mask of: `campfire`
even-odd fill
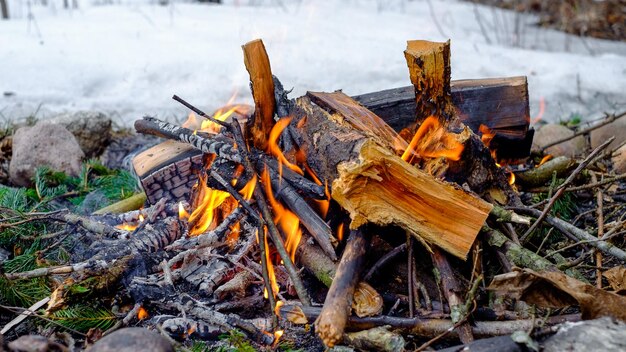
[[[202,271],[204,275],[183,279],[199,289],[198,294],[222,300],[230,295],[251,300],[249,285],[260,284],[270,312],[293,323],[314,323],[316,332],[328,348],[341,343],[351,312],[362,318],[381,315],[384,299],[372,284],[362,279],[369,249],[378,236],[390,236],[410,251],[423,250],[433,256],[435,266],[444,277],[443,284],[450,311],[460,313],[451,322],[459,323],[467,312],[449,262],[454,257],[465,261],[494,206],[518,204],[519,200],[506,170],[497,161],[528,156],[531,136],[528,114],[527,87],[525,77],[450,82],[449,43],[410,41],[405,52],[413,87],[351,97],[341,92],[310,92],[296,99],[289,98],[280,81],[271,72],[270,63],[262,42],[257,40],[243,46],[246,67],[250,75],[254,109],[243,106],[226,106],[210,116],[179,97],[173,97],[193,111],[182,127],[146,116],[134,124],[138,132],[170,139],[138,155],[133,162],[151,204],[179,204],[180,238],[164,248],[179,251],[166,265],[173,272]],[[410,317],[414,319],[420,301],[418,292],[409,287]],[[324,299],[310,275],[303,275],[303,269],[329,288]],[[511,104],[504,110],[493,103],[494,96]],[[465,325],[461,337],[468,340],[472,335]],[[279,332],[277,326],[261,328],[265,332]],[[204,256],[211,263],[196,267]]]
[[[87,229],[81,256],[71,258],[73,264],[5,274],[10,281],[53,275],[69,275],[40,306],[50,315],[79,294],[73,287],[96,277],[99,291],[120,282],[126,293],[116,299],[132,303],[118,324],[156,327],[173,342],[212,341],[236,328],[260,348],[278,348],[284,339],[299,339],[299,345],[315,344],[317,338],[327,347],[345,344],[364,350],[404,350],[406,339],[417,336],[424,349],[443,338],[455,338],[466,344],[479,337],[501,335],[532,328],[537,320],[510,318],[506,309],[479,308],[476,302],[486,295],[482,277],[495,274],[487,267],[499,259],[509,276],[558,281],[556,265],[520,245],[542,219],[624,261],[626,253],[547,215],[552,199],[543,211],[523,207],[513,170],[529,155],[534,132],[530,125],[526,77],[450,81],[450,42],[409,41],[404,52],[412,86],[349,97],[342,92],[311,92],[292,98],[272,72],[263,41],[256,40],[243,45],[245,65],[249,74],[254,107],[229,102],[210,115],[175,94],[173,98],[191,111],[187,120],[180,125],[145,116],[134,123],[137,132],[167,139],[135,156],[132,163],[146,196],[145,208],[119,214],[100,214],[87,217],[66,213],[54,214],[55,219]],[[540,178],[545,182],[544,171],[567,163],[547,156],[518,177],[527,185]],[[517,213],[539,218],[520,239],[511,224],[531,225],[530,219]],[[546,327],[574,317],[564,315],[540,320]],[[572,178],[599,153],[599,148],[579,165]],[[512,278],[493,280],[496,289]],[[523,273],[513,271],[515,265],[527,268]]]

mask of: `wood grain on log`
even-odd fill
[[[256,39],[245,44],[242,47],[244,54],[244,63],[250,76],[251,89],[255,105],[254,117],[250,122],[250,136],[255,147],[265,150],[269,133],[274,124],[275,101],[274,90],[274,84],[269,59],[262,40]]]
[[[398,225],[420,239],[436,245],[456,256],[464,259],[492,206],[460,189],[438,180],[409,164],[396,155],[392,149],[393,139],[380,138],[388,132],[384,122],[374,114],[370,114],[368,119],[360,119],[363,107],[342,93],[333,93],[310,93],[317,101],[326,100],[326,107],[347,105],[343,108],[328,112],[313,103],[306,97],[297,99],[294,114],[299,123],[308,163],[322,179],[332,185],[332,198],[350,213],[352,219],[351,228],[355,229],[368,222],[380,225]]]

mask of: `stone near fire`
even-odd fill
[[[615,137],[615,140],[609,145],[608,150],[616,147],[622,144],[626,141],[626,118],[623,117],[605,126],[599,128],[590,132],[590,140],[592,149],[597,147],[612,137]]]
[[[84,153],[88,157],[95,157],[100,155],[108,145],[111,139],[112,121],[108,116],[101,112],[93,111],[80,111],[78,112],[61,114],[49,120],[52,123],[59,124],[63,126],[74,135]]]
[[[172,345],[163,337],[156,333],[143,328],[124,328],[110,334],[97,341],[87,352],[131,352],[140,351],[163,352],[174,352]]]
[[[626,173],[626,143],[620,147],[612,154],[612,158],[614,170],[615,173],[619,174]]]
[[[12,156],[9,168],[10,180],[13,184],[21,186],[29,186],[37,168],[43,166],[72,175],[76,175],[80,172],[81,164],[84,154],[74,136],[62,125],[52,124],[46,121],[42,121],[31,127],[23,127],[17,130],[13,138]]]
[[[598,319],[564,324],[560,327],[558,332],[543,343],[543,351],[547,352],[566,351],[578,352],[589,351],[622,351],[626,350],[626,323],[607,317],[603,317]]]
[[[535,133],[532,148],[533,153],[541,150],[543,147],[563,138],[571,137],[575,132],[565,126],[558,124],[547,124],[540,128]],[[578,136],[574,138],[546,149],[544,153],[553,155],[554,157],[563,156],[572,157],[584,153],[586,146],[586,142],[584,136]]]

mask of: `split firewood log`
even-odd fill
[[[320,178],[332,186],[331,197],[350,213],[352,220],[350,227],[355,229],[368,222],[380,225],[398,225],[423,241],[436,245],[458,257],[465,258],[476,236],[491,209],[491,205],[464,190],[437,179],[406,162],[397,153],[407,146],[384,121],[344,94],[337,93],[309,93],[304,97],[297,99],[292,122],[300,137],[299,146],[305,153],[307,162]]]

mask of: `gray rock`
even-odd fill
[[[576,133],[565,126],[558,124],[547,124],[540,128],[535,133],[532,148],[533,152],[540,151],[545,146],[553,142],[568,137],[570,137]],[[563,156],[573,157],[582,154],[586,148],[586,142],[584,136],[579,136],[546,149],[545,153],[553,155],[554,157]]]
[[[602,144],[610,138],[614,136],[615,140],[609,145],[608,150],[616,147],[622,144],[626,141],[626,117],[623,117],[607,125],[594,130],[590,134],[590,139],[591,147],[595,148]]]
[[[81,161],[85,156],[73,135],[63,126],[43,121],[31,127],[23,127],[17,130],[13,137],[12,156],[9,171],[10,180],[13,184],[21,186],[30,186],[37,167],[46,166],[58,171],[62,171],[70,175],[78,175],[81,168]]]
[[[619,174],[626,173],[626,143],[619,148],[612,154],[612,158],[614,170],[615,173]]]
[[[626,323],[612,319],[608,317],[603,318],[573,323],[565,323],[555,335],[546,340],[543,344],[543,352],[569,351],[573,352],[594,351],[622,351],[626,350]]]
[[[108,116],[101,112],[89,111],[81,111],[77,112],[61,114],[49,120],[52,123],[63,125],[67,129],[72,133],[78,142],[81,148],[87,157],[92,157],[99,156],[108,145],[111,139],[112,121]]]
[[[87,352],[130,352],[141,351],[164,352],[174,352],[174,349],[167,339],[156,333],[143,328],[125,328],[114,332],[104,337],[95,343]]]

